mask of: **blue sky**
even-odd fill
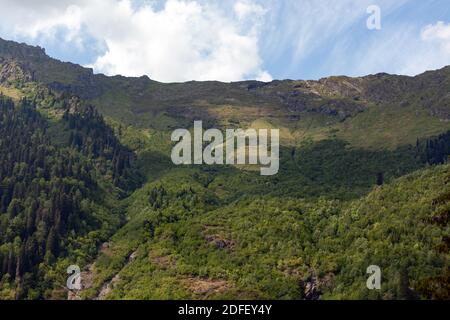
[[[268,81],[272,79],[315,79],[332,75],[357,76],[381,72],[413,75],[450,64],[450,8],[448,0],[231,0],[224,1],[188,0],[77,0],[43,0],[38,2],[31,0],[0,0],[0,6],[9,13],[0,20],[0,37],[42,46],[52,57],[92,67],[95,72],[113,75],[139,76],[145,74],[153,79],[166,82],[197,80],[234,81],[248,79]],[[370,15],[366,10],[371,4],[380,7],[381,30],[368,30],[366,23]]]

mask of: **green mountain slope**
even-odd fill
[[[175,173],[170,174],[157,183],[150,184],[137,192],[130,200],[129,212],[130,220],[112,239],[93,267],[94,286],[83,293],[87,297],[95,297],[101,292],[102,298],[121,299],[241,298],[272,299],[313,299],[317,297],[339,299],[388,299],[429,298],[425,282],[439,279],[441,298],[448,298],[448,275],[449,261],[448,240],[449,230],[448,221],[449,165],[422,170],[394,181],[382,187],[376,187],[367,195],[358,200],[347,202],[328,200],[313,201],[288,197],[264,197],[254,196],[227,204],[218,205],[220,199],[208,189]],[[380,265],[383,274],[382,291],[369,291],[366,287],[366,268],[370,265]]]
[[[47,118],[41,115],[31,101],[23,100],[16,104],[0,95],[0,200],[0,268],[1,273],[0,298],[29,298],[54,297],[64,278],[65,260],[82,262],[93,258],[100,242],[106,240],[121,224],[123,212],[117,209],[118,199],[138,184],[132,182],[138,178],[131,168],[132,153],[122,146],[92,107],[82,105],[75,101],[54,100],[63,115],[59,118]]]
[[[405,298],[448,299],[448,205],[448,158],[450,151],[450,67],[413,77],[380,74],[357,78],[332,77],[314,81],[285,80],[266,83],[251,81],[233,83],[199,82],[164,84],[147,78],[108,77],[71,63],[64,63],[48,57],[43,49],[0,39],[0,266],[0,298],[23,298],[176,299],[182,298],[333,299],[394,299]],[[172,129],[191,128],[194,120],[203,120],[205,128],[279,128],[281,136],[280,171],[276,176],[263,177],[250,166],[174,166],[170,159]],[[68,265],[80,265],[84,290],[72,292],[65,290]],[[379,264],[383,273],[381,292],[366,289],[366,267]]]

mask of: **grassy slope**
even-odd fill
[[[0,85],[0,95],[3,95],[11,98],[16,101],[20,99],[23,95],[20,90],[18,90],[14,88],[3,86]]]
[[[334,126],[337,130],[337,137],[349,142],[354,146],[381,149],[385,148],[392,149],[402,145],[415,144],[417,138],[435,136],[450,129],[450,122],[441,120],[435,117],[430,116],[425,110],[417,106],[412,105],[404,107],[388,106],[373,106],[366,111],[349,120]]]
[[[154,97],[160,94],[165,96],[165,91],[147,96],[132,99],[127,93],[119,91],[108,91],[101,97],[93,101],[103,113],[123,123],[147,129],[170,131],[176,128],[190,128],[195,120],[203,119],[206,128],[211,127],[239,127],[243,128],[258,127],[266,123],[266,128],[275,127],[281,129],[281,140],[283,145],[296,145],[306,138],[310,138],[317,141],[336,137],[349,142],[352,146],[374,149],[394,149],[399,146],[415,143],[416,139],[433,136],[450,129],[450,122],[430,113],[428,109],[416,101],[411,101],[407,106],[401,106],[397,103],[384,104],[380,105],[372,104],[364,111],[351,117],[347,118],[343,121],[334,116],[313,112],[296,112],[292,113],[279,105],[276,101],[269,101],[265,104],[259,104],[257,97],[236,90],[229,94],[231,98],[224,97],[215,99],[209,98],[211,93],[202,101],[198,100],[195,92],[186,96],[160,101]],[[213,86],[210,91],[215,91]]]

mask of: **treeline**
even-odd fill
[[[417,140],[416,147],[416,151],[422,162],[427,163],[431,165],[442,164],[448,161],[450,154],[450,131],[449,131],[434,138],[428,139],[423,141]]]
[[[139,179],[134,176],[134,172],[131,168],[133,157],[132,153],[121,145],[93,107],[84,107],[67,103],[67,109],[60,121],[62,132],[50,133],[48,121],[40,115],[33,103],[25,99],[16,105],[10,100],[0,96],[0,287],[6,283],[13,283],[16,287],[16,298],[27,297],[27,290],[36,287],[32,284],[41,283],[49,266],[58,258],[67,254],[68,239],[82,236],[101,227],[101,222],[91,208],[100,191],[97,177],[104,175],[106,181],[111,178],[111,185],[115,184],[127,192],[133,188]],[[64,146],[53,143],[55,139],[68,136],[71,143]],[[42,292],[35,292],[33,298],[39,297]]]

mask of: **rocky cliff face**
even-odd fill
[[[94,74],[92,69],[87,68],[71,63],[63,62],[49,57],[43,48],[30,46],[25,44],[21,44],[11,41],[7,41],[0,38],[0,82],[21,80],[42,82],[55,91],[68,92],[85,99],[91,99],[100,96],[102,92],[100,87],[96,83]]]
[[[25,69],[22,65],[15,60],[11,59],[5,58],[0,57],[0,83],[13,84],[11,83],[33,81],[33,74]]]
[[[48,59],[48,57],[44,49],[38,46],[37,47],[28,45],[23,43],[21,44],[11,41],[4,40],[0,38],[0,55],[4,58],[11,58],[21,60],[25,60],[42,61]]]

